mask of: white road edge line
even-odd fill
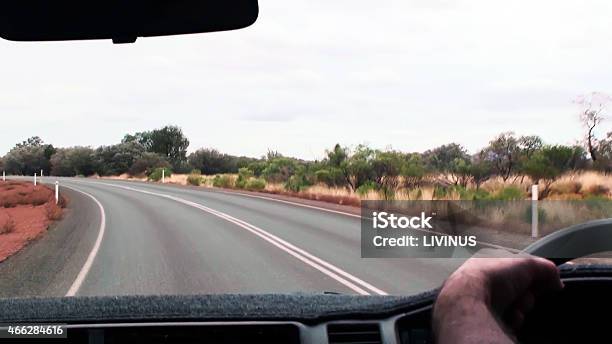
[[[258,227],[219,211],[207,207],[203,205],[170,195],[109,183],[87,182],[84,183],[98,184],[109,186],[169,199],[198,209],[209,213],[234,224],[256,235],[272,244],[278,248],[288,253],[308,265],[316,269],[356,292],[362,295],[370,295],[371,293],[363,289],[368,289],[378,295],[389,295],[386,292],[333,265],[282,239]]]
[[[94,245],[87,259],[81,269],[75,280],[68,291],[65,296],[68,297],[73,297],[78,292],[91,268],[99,250],[104,236],[106,224],[106,217],[104,208],[100,202],[93,196],[87,193],[72,187],[63,185],[61,186],[80,193],[89,197],[96,203],[100,211],[101,217],[100,225],[98,235]]]
[[[361,219],[363,217],[360,215],[354,214],[341,211],[337,210],[328,209],[316,206],[309,205],[290,201],[282,200],[264,196],[254,195],[244,193],[240,192],[233,192],[221,190],[214,189],[214,192],[233,195],[239,195],[241,196],[255,198],[268,200],[276,202],[288,204],[301,207],[313,209],[347,216]]]
[[[218,188],[213,188],[214,192],[224,194],[247,197],[277,202],[300,207],[313,209],[326,212],[362,219],[364,216],[320,207],[290,201],[282,200],[264,196],[247,194],[242,192],[235,192],[222,190]],[[476,241],[481,245],[490,247],[509,251],[515,253],[520,253],[522,250],[482,241]],[[435,235],[450,236],[449,234],[426,230],[427,229],[416,229],[429,234]],[[142,182],[145,184],[149,184],[155,186],[159,186],[154,183]],[[113,181],[113,179],[101,179],[108,181]],[[128,179],[126,182],[130,182]]]

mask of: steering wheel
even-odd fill
[[[533,255],[552,258],[560,267],[561,274],[565,287],[561,292],[538,300],[533,311],[527,316],[519,337],[520,343],[585,343],[612,342],[612,333],[609,328],[612,324],[609,313],[612,309],[612,265],[583,265],[563,264],[567,261],[601,252],[612,251],[612,219],[593,221],[568,228],[554,233],[529,246],[525,251]]]

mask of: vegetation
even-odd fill
[[[592,172],[601,173],[607,177],[612,171],[612,132],[598,139],[594,130],[601,121],[601,112],[592,110],[587,107],[582,117],[588,132],[584,145],[549,145],[537,136],[518,136],[511,132],[502,133],[491,140],[487,146],[471,154],[459,143],[445,144],[422,153],[375,149],[365,145],[346,147],[337,144],[325,152],[324,158],[317,161],[306,161],[290,157],[271,151],[261,158],[240,157],[222,153],[214,149],[203,148],[186,155],[189,141],[178,127],[170,126],[150,131],[126,135],[120,144],[95,148],[84,147],[56,148],[35,136],[18,144],[0,160],[0,166],[9,174],[31,175],[39,172],[60,176],[111,176],[124,174],[156,181],[160,181],[163,170],[168,178],[174,172],[184,175],[184,182],[193,185],[207,184],[217,187],[255,190],[272,189],[294,193],[302,193],[325,188],[336,194],[345,193],[363,198],[398,199],[445,198],[470,199],[516,199],[529,197],[529,186],[533,183],[541,184],[541,197],[565,195],[569,197],[609,197],[610,184],[583,186],[571,181],[556,182],[568,175]],[[203,176],[214,176],[211,180]]]
[[[169,168],[165,167],[161,167],[159,168],[155,168],[148,176],[148,180],[154,181],[158,182],[159,181],[164,177],[168,178],[172,176],[172,170]]]
[[[194,186],[200,186],[202,182],[202,178],[201,171],[196,169],[194,171],[193,169],[187,178],[187,183]]]

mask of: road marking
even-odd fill
[[[100,202],[93,196],[87,193],[71,187],[63,185],[62,186],[85,195],[89,197],[94,200],[98,207],[100,211],[101,217],[101,221],[97,238],[93,247],[86,261],[80,271],[75,280],[68,291],[65,296],[68,297],[72,297],[76,295],[90,270],[100,248],[102,240],[104,236],[106,224],[106,217],[104,208]]]
[[[233,195],[238,195],[248,197],[268,200],[292,205],[307,208],[314,209],[327,212],[353,217],[361,219],[363,217],[360,215],[354,214],[341,211],[324,208],[290,201],[282,200],[264,196],[254,195],[244,193],[240,192],[233,192],[221,190],[216,190],[216,188],[214,192]]]
[[[318,270],[333,279],[361,295],[370,295],[372,292],[379,295],[388,295],[386,292],[372,285],[320,258],[258,227],[229,215],[197,203],[173,196],[125,186],[108,183],[86,182],[87,183],[104,185],[169,199],[182,204],[193,207],[211,214],[234,224],[256,235],[298,259],[304,263]]]
[[[263,196],[246,194],[241,192],[234,192],[215,189],[213,192],[224,194],[233,195],[262,199],[307,208],[338,214],[356,218],[361,219],[371,219],[368,217],[364,217],[361,215],[353,214],[341,211],[333,210],[315,206],[289,201],[276,199],[274,198]],[[475,241],[480,245],[498,249],[505,250],[515,253],[523,252],[522,250],[508,247],[496,244],[483,241]],[[432,231],[433,230],[421,229],[416,228],[416,230],[429,234],[434,235],[447,236],[451,236],[450,234]],[[151,184],[149,183],[143,182],[146,184]],[[111,185],[110,183],[105,185]],[[198,189],[193,191],[199,191]]]

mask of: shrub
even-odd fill
[[[449,188],[445,186],[437,185],[434,187],[433,194],[433,199],[444,199],[449,193]]]
[[[188,184],[196,186],[200,186],[202,181],[202,178],[201,173],[199,170],[195,169],[194,171],[193,169],[187,178],[187,180]]]
[[[152,181],[159,182],[162,178],[162,171],[164,172],[165,176],[166,177],[170,177],[172,174],[172,170],[169,168],[165,167],[163,168],[156,168],[148,175],[148,179]]]
[[[214,187],[225,188],[230,188],[232,183],[230,177],[227,175],[216,175],[213,179],[213,185]]]
[[[373,182],[369,181],[363,184],[356,189],[357,194],[363,197],[367,195],[369,192],[374,191],[377,189],[377,185]]]
[[[264,179],[260,178],[255,178],[257,179],[250,179],[246,184],[245,188],[249,190],[258,191],[265,189],[266,185],[266,183]]]
[[[537,209],[538,215],[538,222],[539,224],[543,224],[547,222],[548,218],[548,215],[544,208],[543,210],[541,207]],[[523,221],[526,223],[531,223],[532,221],[532,208],[530,207],[526,207],[523,213]]]
[[[586,195],[591,196],[605,196],[611,191],[606,186],[598,184],[596,184],[587,188],[586,193]]]
[[[285,189],[295,192],[299,192],[304,190],[310,186],[311,186],[309,182],[304,178],[302,176],[296,175],[292,175],[287,181],[284,185]]]
[[[522,190],[517,187],[513,186],[508,186],[510,187],[505,187],[500,190],[491,197],[492,199],[497,200],[509,201],[512,200],[524,200],[525,198],[525,194]]]
[[[578,194],[582,188],[582,184],[580,182],[574,181],[570,181],[566,182],[558,182],[551,186],[551,192],[553,193],[562,195],[567,194]]]
[[[253,177],[253,172],[248,168],[240,168],[239,171],[238,177],[235,182],[235,187],[241,189],[245,188],[249,180],[249,179]]]

